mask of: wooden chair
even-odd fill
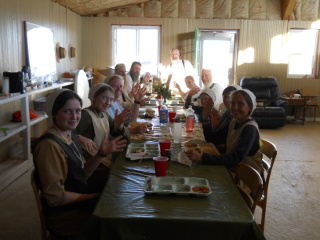
[[[41,232],[42,238],[43,240],[48,239],[48,238],[46,227],[46,223],[43,208],[41,200],[41,195],[40,190],[35,180],[34,174],[35,170],[33,168],[31,175],[31,183],[37,206],[40,219],[41,227]]]
[[[268,193],[268,187],[271,175],[271,172],[277,155],[277,151],[276,146],[272,143],[266,140],[261,140],[262,142],[262,146],[260,150],[263,155],[262,163],[265,170],[264,175],[265,173],[265,183],[262,194],[261,199],[257,202],[257,206],[258,206],[262,209],[261,218],[261,222],[260,227],[262,232],[264,232],[265,219],[266,213],[266,209]]]
[[[247,204],[251,212],[254,213],[257,203],[260,199],[263,185],[262,179],[259,173],[255,169],[248,165],[244,163],[240,163],[236,170],[235,175],[235,182],[240,192]],[[244,183],[247,186],[243,186]]]

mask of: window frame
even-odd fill
[[[158,32],[158,37],[157,56],[156,63],[155,67],[156,71],[151,73],[154,77],[158,75],[158,66],[160,62],[161,56],[161,25],[131,25],[129,24],[125,25],[121,25],[115,24],[113,25],[112,26],[112,44],[111,42],[112,50],[112,65],[114,66],[121,62],[117,62],[117,43],[116,30],[119,29],[132,29],[138,31],[142,29],[156,29]],[[139,57],[141,56],[140,51],[139,45],[140,43],[140,34],[136,34],[136,54],[135,58],[136,59],[131,62],[136,61],[141,62],[142,66],[144,65],[142,60],[144,60]],[[131,64],[130,62],[130,65],[126,64],[126,68],[128,72],[129,71]]]
[[[319,38],[320,34],[319,29],[315,29],[297,28],[290,28],[288,32],[288,57],[287,74],[287,78],[319,78]],[[312,55],[308,54],[310,53],[303,54],[303,52],[296,51],[298,52],[291,51],[290,39],[291,37],[291,31],[312,31],[316,32],[316,33],[314,41],[314,50]],[[290,68],[291,56],[300,56],[301,58],[306,57],[308,57],[311,62],[311,74],[306,74],[300,73],[302,74],[294,74],[289,72]],[[304,41],[307,37],[303,37]],[[305,41],[304,44],[306,44]]]

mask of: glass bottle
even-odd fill
[[[191,105],[190,105],[186,112],[186,131],[188,132],[192,132],[194,130],[195,116],[194,110],[193,110]]]
[[[173,127],[173,142],[175,143],[179,143],[181,142],[182,134],[182,126],[181,119],[178,117],[177,116],[174,120]]]

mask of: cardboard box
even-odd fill
[[[301,93],[302,97],[306,99],[306,104],[309,105],[319,105],[319,93],[318,89],[312,88],[308,88],[310,89],[301,89]]]

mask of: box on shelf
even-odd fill
[[[318,89],[312,88],[304,88],[306,89],[301,89],[300,94],[301,92],[302,97],[306,99],[306,104],[309,105],[319,105],[319,94]]]
[[[46,101],[46,97],[42,97],[37,99],[36,99],[33,101],[34,105],[34,110],[39,111],[45,111],[46,109],[45,110]]]

